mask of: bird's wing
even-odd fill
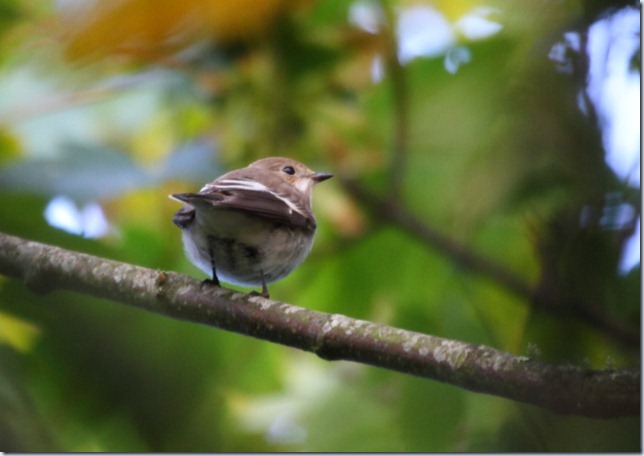
[[[249,179],[239,178],[241,179],[219,179],[214,182],[203,187],[199,193],[186,193],[170,195],[173,199],[183,202],[195,208],[232,210],[243,212],[248,215],[261,218],[274,223],[305,229],[315,229],[316,223],[310,210],[278,193],[270,190],[259,182]],[[173,222],[183,228],[194,216],[194,209],[184,207],[175,214]]]
[[[185,206],[178,210],[173,216],[173,223],[179,227],[183,229],[188,227],[194,218],[195,214],[194,208]],[[172,195],[172,197],[178,200],[184,201],[174,197],[183,195],[181,193],[177,195]]]

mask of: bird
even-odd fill
[[[201,283],[220,286],[220,280],[227,283],[250,287],[262,286],[261,293],[253,291],[253,295],[269,297],[267,286],[289,275],[305,260],[311,250],[317,225],[311,207],[312,190],[316,184],[331,178],[332,174],[315,172],[296,160],[283,157],[271,157],[258,160],[243,168],[230,171],[207,184],[197,193],[171,193],[170,198],[185,204],[173,216],[173,223],[181,229],[185,253],[192,263],[212,277]]]

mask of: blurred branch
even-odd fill
[[[393,112],[394,117],[393,121],[394,129],[393,134],[392,159],[390,165],[390,175],[389,190],[392,195],[398,196],[401,191],[406,168],[409,126],[409,99],[404,69],[400,62],[398,55],[398,42],[396,32],[396,17],[389,2],[381,2],[384,14],[386,27],[384,31],[386,48],[385,49],[385,59],[386,71],[391,81]]]
[[[532,293],[531,285],[508,269],[471,251],[468,247],[448,237],[435,228],[416,217],[404,208],[402,204],[391,198],[381,198],[371,192],[355,181],[341,178],[344,186],[355,198],[381,219],[385,219],[413,235],[424,243],[450,258],[459,266],[487,276],[516,294],[525,297],[530,297]]]
[[[70,290],[112,300],[178,319],[209,325],[312,352],[327,360],[349,360],[448,383],[463,388],[532,404],[560,413],[602,418],[639,415],[640,411],[640,372],[608,370],[599,371],[570,366],[555,366],[501,352],[489,347],[431,336],[359,320],[336,314],[328,314],[216,287],[202,288],[197,280],[175,273],[148,269],[71,251],[0,233],[0,273],[23,281],[34,291]]]
[[[534,289],[528,282],[505,267],[489,259],[474,252],[466,246],[448,237],[429,224],[421,220],[408,211],[402,203],[390,197],[386,198],[377,196],[355,181],[341,178],[343,185],[355,198],[382,220],[387,220],[411,234],[424,243],[449,258],[458,265],[489,278],[519,296],[527,299],[534,305],[551,312],[561,314],[571,312],[588,323],[630,345],[640,345],[640,334],[638,329],[607,314],[602,307],[594,303],[584,302],[567,303],[558,301]]]

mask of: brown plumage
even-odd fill
[[[288,158],[274,157],[256,161],[247,167],[229,172],[206,185],[197,193],[174,194],[170,197],[186,204],[174,214],[173,221],[182,230],[185,250],[190,260],[207,273],[212,273],[212,282],[218,286],[220,279],[225,282],[247,286],[262,285],[262,294],[268,296],[267,285],[288,275],[305,259],[311,248],[316,228],[316,222],[311,209],[311,196],[313,185],[333,176],[329,174],[316,173],[297,161]]]

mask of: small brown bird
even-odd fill
[[[205,186],[197,193],[174,194],[169,197],[186,204],[173,217],[173,222],[181,229],[185,251],[191,262],[208,274],[212,273],[212,279],[207,281],[219,287],[219,280],[243,286],[262,286],[261,296],[269,297],[267,285],[285,277],[304,261],[311,249],[316,229],[316,222],[311,209],[311,195],[314,184],[332,178],[331,174],[315,173],[303,164],[289,158],[273,157],[259,160],[246,167],[225,174]]]

